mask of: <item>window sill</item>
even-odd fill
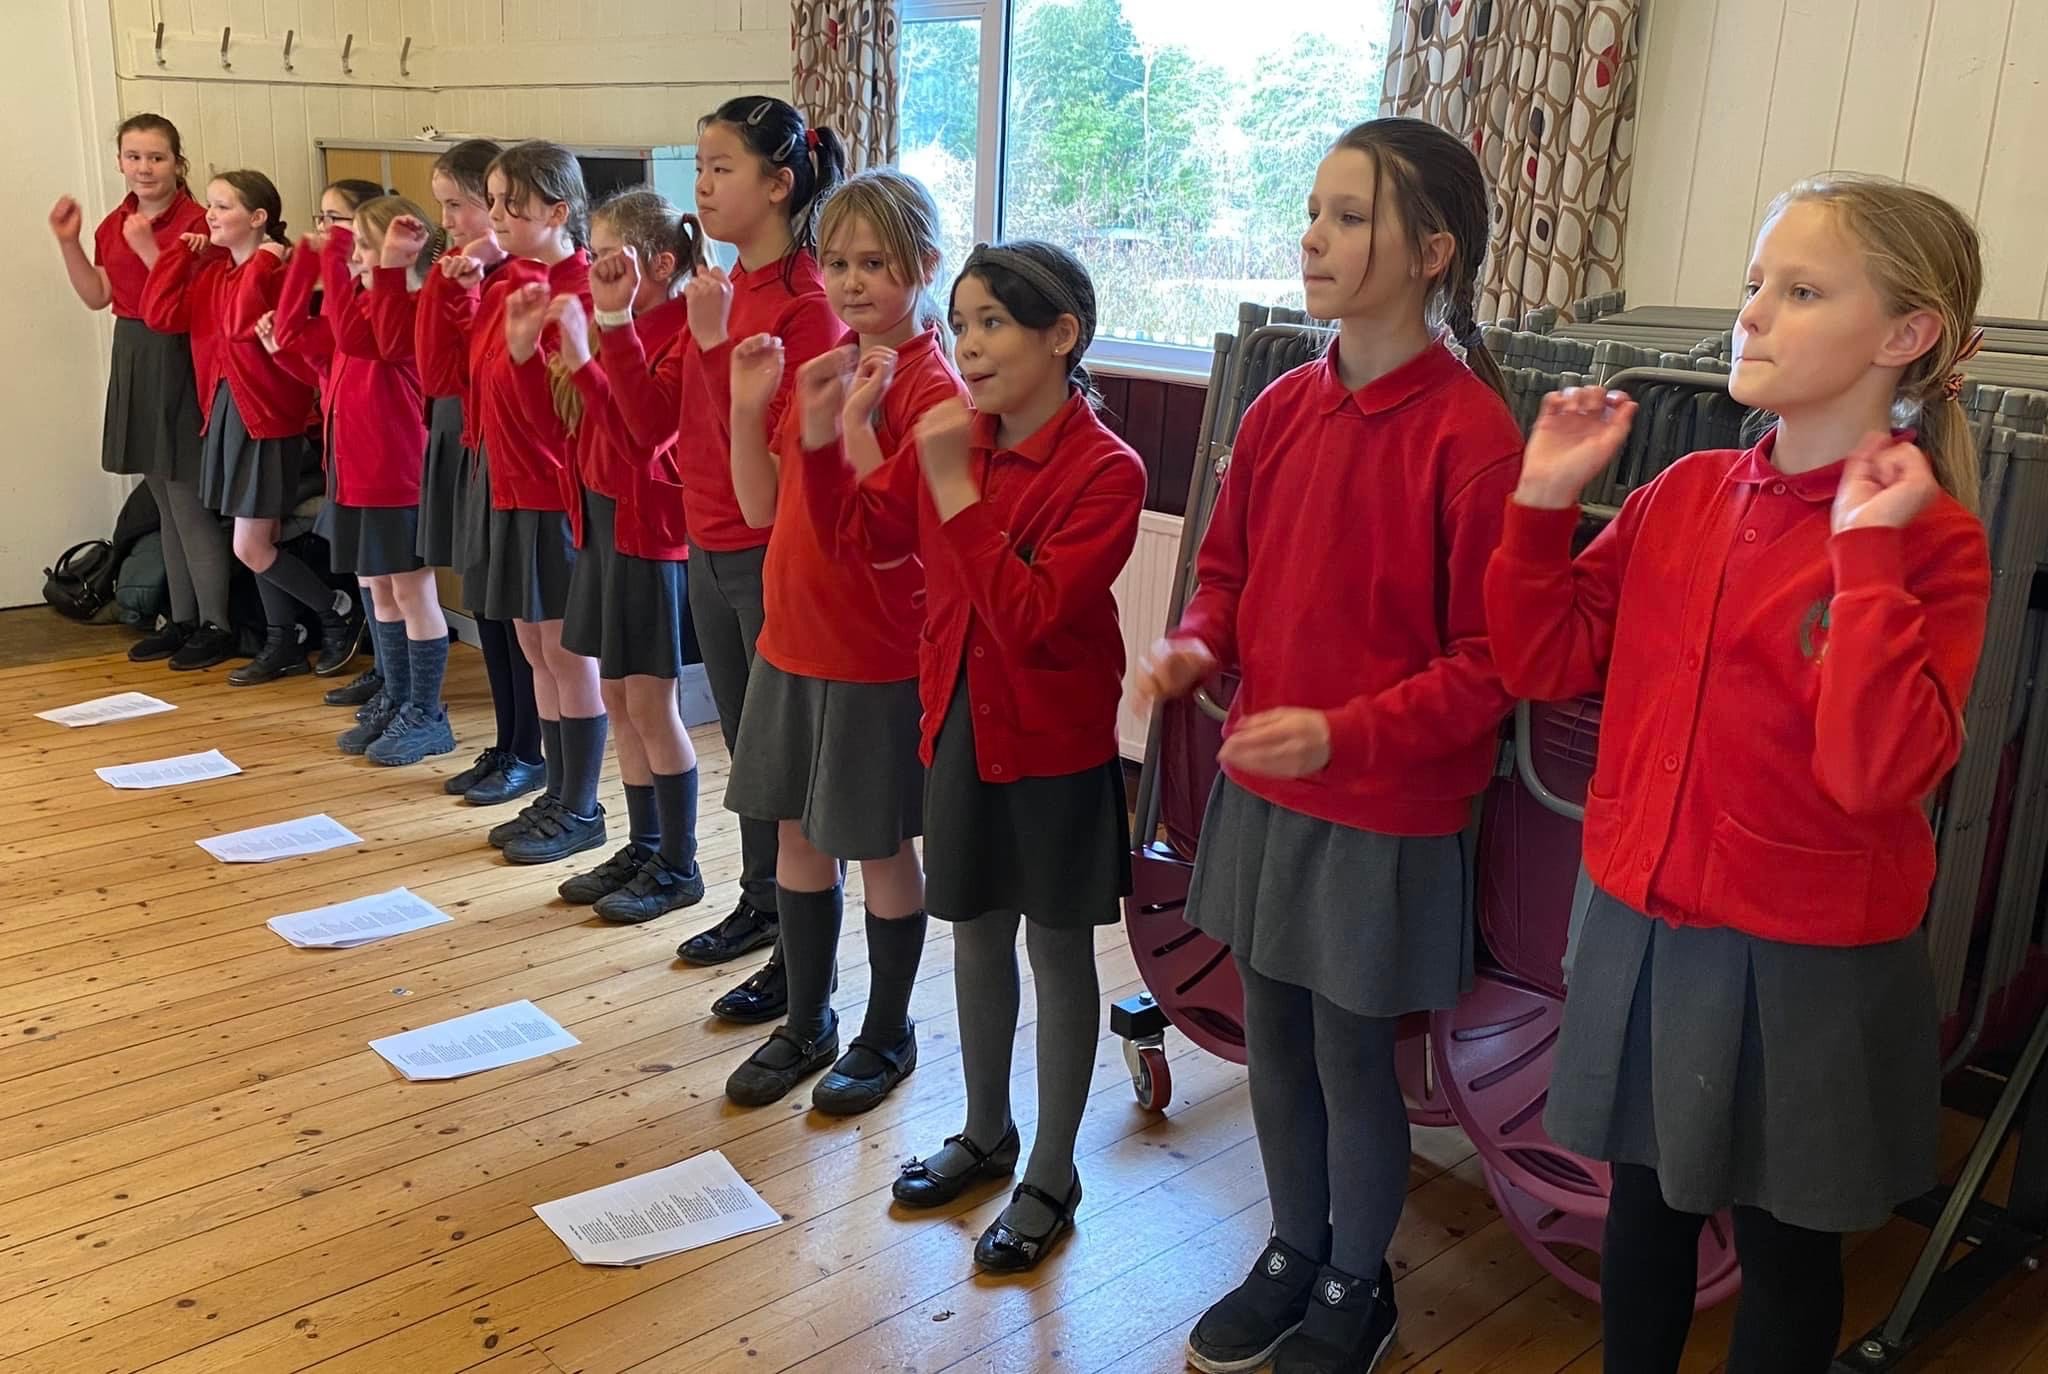
[[[1206,386],[1210,380],[1213,363],[1213,349],[1153,344],[1127,340],[1103,339],[1095,342],[1084,361],[1093,375],[1147,379],[1187,385]]]

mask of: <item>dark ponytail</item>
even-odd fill
[[[840,136],[828,127],[807,125],[801,112],[787,102],[771,96],[751,95],[729,100],[700,122],[700,130],[713,123],[730,126],[752,153],[761,158],[771,176],[786,169],[791,175],[791,193],[786,207],[795,250],[817,252],[817,215],[827,197],[845,179],[848,159]],[[793,281],[794,253],[783,264],[784,284]]]
[[[212,179],[230,186],[245,209],[252,213],[260,210],[266,213],[264,231],[268,238],[280,244],[289,245],[279,192],[269,177],[261,171],[250,169],[237,169],[216,174]]]

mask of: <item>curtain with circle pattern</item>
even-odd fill
[[[900,126],[899,63],[899,17],[895,0],[792,0],[793,101],[810,124],[827,126],[839,134],[846,146],[850,172],[890,164],[897,158]]]

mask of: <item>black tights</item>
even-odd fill
[[[1672,1374],[1678,1369],[1693,1315],[1700,1233],[1707,1218],[1671,1209],[1664,1201],[1655,1170],[1621,1163],[1613,1167],[1613,1185],[1602,1253],[1602,1321],[1606,1374]],[[1843,1274],[1840,1235],[1791,1226],[1758,1209],[1738,1206],[1733,1210],[1736,1242],[1744,1278],[1727,1359],[1727,1374],[1825,1374],[1835,1355],[1843,1314]]]

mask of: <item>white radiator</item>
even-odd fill
[[[1126,684],[1135,668],[1136,659],[1165,629],[1183,526],[1183,517],[1148,510],[1142,512],[1139,535],[1131,558],[1113,586],[1126,648]],[[1145,751],[1148,719],[1132,712],[1127,701],[1120,705],[1118,724],[1121,752],[1126,759],[1141,760]]]

